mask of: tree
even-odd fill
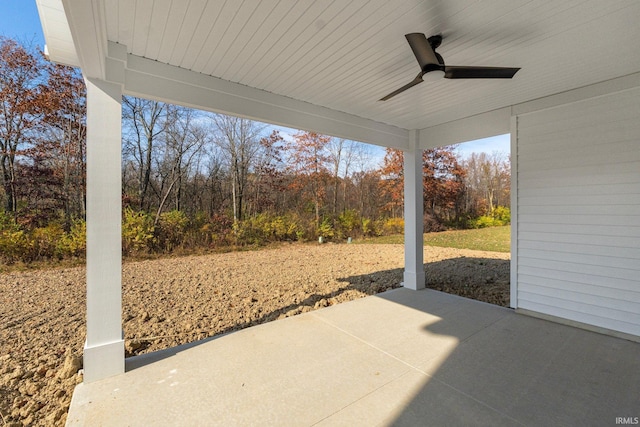
[[[361,145],[353,141],[337,138],[332,138],[327,146],[328,150],[328,159],[331,166],[332,179],[333,183],[333,195],[332,212],[335,218],[338,210],[338,203],[340,182],[342,183],[343,205],[343,209],[346,209],[346,201],[347,197],[346,190],[347,180],[352,165],[357,155],[362,154]]]
[[[59,182],[60,190],[60,200],[63,204],[64,220],[64,228],[69,231],[74,217],[84,217],[85,211],[86,167],[86,90],[83,78],[78,70],[61,65],[49,64],[47,80],[43,92],[46,106],[43,123],[44,127],[41,137],[33,148],[39,157],[46,156],[46,162]]]
[[[296,180],[292,182],[292,187],[297,190],[302,192],[304,196],[310,200],[314,206],[315,220],[317,228],[320,224],[320,211],[326,195],[325,185],[329,175],[327,146],[332,138],[313,132],[301,132],[294,135],[294,141],[288,145],[289,157],[289,172],[296,175]]]
[[[228,199],[223,189],[224,176],[223,165],[223,161],[217,153],[212,153],[208,156],[206,168],[206,175],[205,190],[208,194],[208,201],[207,205],[209,215],[211,216],[221,211],[225,203]]]
[[[166,105],[160,102],[132,97],[123,97],[123,157],[133,161],[135,165],[135,172],[137,184],[137,194],[139,209],[144,210],[150,208],[150,202],[148,198],[151,184],[153,158],[161,135],[165,132],[166,120],[162,119],[166,112]]]
[[[425,150],[422,155],[423,173],[424,203],[425,213],[438,223],[447,220],[458,219],[460,202],[464,193],[464,180],[465,172],[458,161],[455,153],[451,147],[443,147]],[[387,148],[381,172],[382,176],[380,183],[387,200],[385,208],[393,216],[397,216],[403,204],[404,187],[403,164],[403,154],[401,150]]]
[[[260,142],[260,135],[263,129],[258,123],[247,119],[216,114],[212,116],[213,125],[216,132],[214,142],[221,150],[230,173],[232,193],[233,216],[235,221],[242,220],[244,212],[244,204],[247,184],[250,171],[261,147]]]
[[[379,184],[385,197],[385,203],[383,209],[388,212],[393,217],[397,217],[402,215],[402,209],[404,201],[404,164],[403,153],[400,149],[386,148],[383,163],[381,170],[381,179]]]
[[[464,178],[465,174],[452,147],[442,147],[440,148],[428,149],[423,151],[423,177],[425,212],[438,222],[458,220],[460,211],[459,207],[464,193]]]
[[[42,109],[42,70],[44,69],[41,56],[30,52],[13,40],[0,37],[0,167],[2,171],[3,187],[6,199],[5,210],[15,214],[17,209],[18,193],[16,182],[17,157],[30,143],[36,131]]]
[[[202,127],[195,124],[195,110],[167,104],[166,124],[163,142],[162,155],[158,159],[157,169],[160,180],[157,192],[158,198],[158,206],[155,218],[154,224],[158,223],[161,214],[169,197],[173,195],[175,210],[183,210],[182,197],[183,181],[189,177],[194,159],[201,154],[203,148],[208,139],[205,131]]]
[[[466,199],[467,210],[471,213],[472,216],[491,214],[496,206],[509,206],[510,202],[510,162],[500,152],[495,152],[491,154],[483,153],[474,153],[463,163],[467,173],[465,181],[468,188]]]
[[[282,145],[284,140],[278,130],[274,130],[268,137],[264,137],[260,139],[261,149],[255,167],[255,182],[254,211],[261,212],[265,209],[276,206],[278,196],[284,191],[284,177],[282,165]]]
[[[367,170],[359,169],[350,176],[353,183],[354,193],[354,198],[357,202],[357,208],[360,213],[361,217],[370,219],[377,218],[384,210],[385,206],[380,184],[382,181],[380,170]]]

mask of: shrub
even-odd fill
[[[319,226],[317,230],[317,236],[320,237],[320,236],[327,239],[331,239],[334,235],[334,230],[331,219],[331,218],[326,217],[328,218],[324,218],[322,222]]]
[[[446,231],[446,227],[436,218],[432,215],[426,212],[423,216],[423,230],[425,233]]]
[[[30,241],[26,233],[22,230],[15,228],[6,228],[0,232],[0,254],[6,263],[11,264],[19,260],[23,260],[27,258],[30,252]]]
[[[336,231],[339,238],[353,237],[355,233],[356,234],[360,234],[361,230],[362,221],[359,214],[357,210],[351,209],[352,210],[347,210],[340,214],[337,221],[338,226]]]
[[[59,242],[64,238],[65,234],[63,228],[58,224],[53,223],[43,227],[35,228],[30,234],[31,245],[30,243],[31,254],[27,254],[28,260],[24,261],[31,261],[43,259],[48,259],[56,257],[62,257],[62,254],[57,249]]]
[[[29,236],[15,220],[11,215],[5,212],[0,212],[0,256],[7,264],[11,264],[17,261],[28,259],[32,253],[31,249],[32,243]]]
[[[479,217],[475,219],[470,220],[469,224],[470,228],[474,228],[476,229],[481,228],[492,227],[498,225],[499,225],[495,219],[489,216],[484,215]]]
[[[500,221],[501,225],[509,225],[511,222],[511,217],[510,208],[508,207],[503,206],[499,206],[494,209],[492,213],[492,217],[497,220]]]
[[[233,224],[233,228],[236,239],[236,243],[241,245],[248,244],[257,244],[264,243],[265,239],[265,232],[267,220],[266,215],[261,214],[254,217],[241,221],[237,221]]]
[[[156,237],[156,241],[161,250],[171,251],[182,244],[185,239],[185,232],[189,223],[189,220],[184,212],[177,210],[173,210],[161,214],[159,219],[158,226],[155,230]]]
[[[149,214],[143,211],[137,212],[130,208],[125,208],[123,211],[122,236],[123,253],[126,254],[150,250],[154,240],[154,227],[153,220]]]
[[[64,257],[68,256],[75,257],[84,257],[86,253],[86,221],[79,219],[72,223],[69,233],[65,233],[58,242],[56,250],[60,257]]]
[[[211,232],[212,226],[206,213],[198,211],[188,223],[182,239],[181,246],[190,248],[199,247],[206,247],[210,245],[212,241],[212,234]]]
[[[286,215],[282,216],[278,216],[272,219],[271,224],[271,232],[274,239],[280,241],[286,241],[299,240],[299,235],[302,230],[299,224],[299,220],[297,218]]]
[[[493,211],[491,215],[484,215],[474,219],[470,220],[468,223],[469,228],[476,228],[474,229],[482,228],[499,226],[510,225],[510,210],[508,207],[498,206]]]
[[[223,246],[233,244],[233,237],[232,233],[233,221],[228,215],[216,214],[211,217],[211,221],[200,229],[204,232],[209,233],[212,246]]]
[[[384,235],[399,234],[404,233],[404,218],[390,218],[385,220],[382,226],[382,232]]]
[[[238,244],[250,244],[261,245],[269,242],[298,240],[303,233],[297,218],[288,216],[273,216],[267,213],[263,213],[237,222],[234,226],[234,231]]]
[[[375,235],[374,230],[374,224],[371,219],[367,218],[363,218],[362,221],[362,231],[364,236],[371,237]]]
[[[14,217],[10,214],[4,211],[0,211],[0,232],[2,232],[7,230],[11,230],[15,231],[19,228],[18,225],[14,219]]]

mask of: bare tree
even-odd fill
[[[160,102],[132,97],[123,97],[123,139],[124,145],[123,156],[133,160],[137,167],[137,194],[140,209],[147,209],[151,206],[148,198],[149,188],[151,184],[152,168],[152,163],[157,144],[160,137],[166,129],[166,121],[163,117],[166,113],[166,105]]]
[[[157,193],[159,201],[154,223],[157,224],[169,197],[173,194],[175,210],[182,209],[182,196],[183,180],[189,177],[194,160],[200,155],[208,139],[205,130],[199,125],[195,123],[196,114],[195,110],[178,106],[166,105],[167,113],[166,131],[163,136],[162,155],[158,163],[158,173],[160,181]]]
[[[214,141],[221,151],[230,173],[232,196],[233,213],[234,221],[243,220],[246,188],[250,171],[261,148],[260,137],[264,127],[253,121],[247,119],[216,114],[211,117],[216,134]]]
[[[255,178],[251,182],[253,189],[252,203],[254,212],[264,212],[266,209],[273,208],[277,205],[277,199],[284,188],[283,183],[284,173],[283,175],[284,166],[282,157],[283,143],[284,139],[280,134],[278,130],[273,130],[271,134],[260,139],[260,149],[257,154],[253,169]]]
[[[466,201],[467,209],[473,213],[486,214],[490,214],[496,206],[509,204],[509,194],[510,169],[509,160],[505,158],[503,154],[498,152],[494,152],[490,154],[484,153],[472,153],[468,159],[464,162],[464,166],[467,171],[467,175],[465,179],[468,190],[466,196]]]

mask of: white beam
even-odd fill
[[[102,0],[61,0],[65,11],[68,26],[70,30],[77,56],[79,64],[85,77],[105,79],[105,61],[107,50],[106,24],[105,19],[104,6]],[[55,62],[57,58],[52,58]]]
[[[356,141],[402,149],[408,149],[408,131],[394,126],[316,105],[213,77],[128,54],[124,66],[125,93],[139,97],[177,104],[199,109],[233,115],[282,126],[311,131]],[[109,51],[115,61],[122,61],[121,50],[110,44]]]
[[[419,131],[413,130],[409,132],[411,149],[404,152],[404,212],[405,230],[404,234],[405,248],[405,258],[404,287],[415,290],[425,288],[425,275],[423,261],[423,190],[422,157],[423,150],[419,147]]]
[[[87,250],[86,258],[87,272],[87,335],[84,352],[84,381],[90,382],[124,372],[124,341],[122,335],[121,312],[121,133],[121,106],[122,90],[120,85],[92,79],[85,79],[87,90]]]
[[[498,135],[506,134],[510,132],[511,107],[506,107],[451,122],[445,123],[420,130],[421,140],[421,148],[426,149],[450,145]]]

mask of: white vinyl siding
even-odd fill
[[[514,155],[517,189],[516,247],[517,307],[528,310],[630,334],[640,336],[640,89],[637,88],[519,115],[516,124],[517,151]]]

